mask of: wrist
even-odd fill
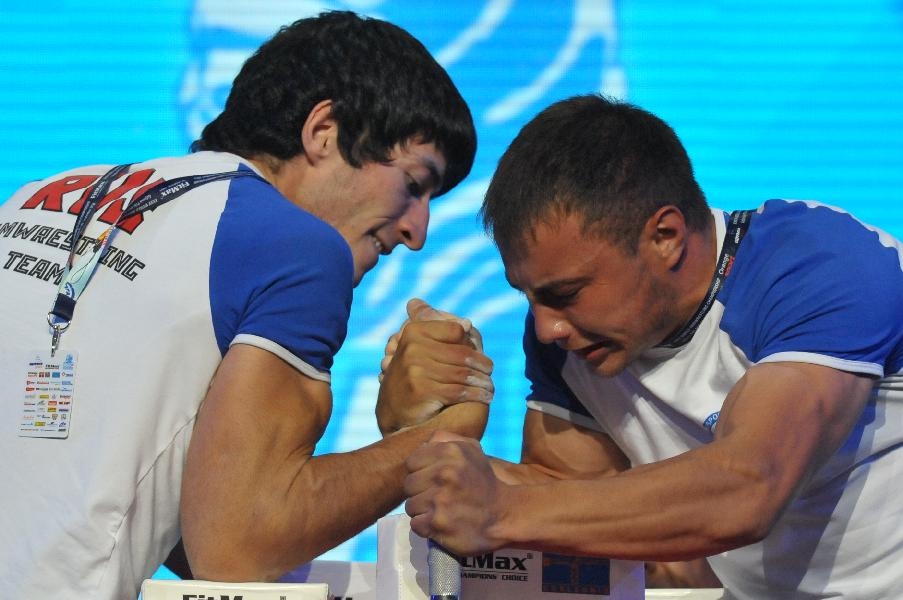
[[[483,436],[488,419],[489,405],[479,402],[471,401],[447,406],[428,421],[436,429],[442,429],[463,436],[479,440]]]
[[[524,493],[530,488],[517,484],[509,484],[499,481],[495,497],[494,518],[491,526],[487,528],[486,533],[494,548],[511,547],[517,547],[530,541],[528,533],[530,529],[524,529],[518,516],[527,512],[521,509],[529,497]]]

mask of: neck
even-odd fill
[[[312,207],[307,205],[308,196],[305,185],[308,172],[304,163],[303,154],[286,160],[282,160],[267,154],[261,154],[248,159],[260,172],[265,179],[270,183],[284,196],[290,201],[303,209],[313,212]]]
[[[683,255],[677,268],[678,272],[678,284],[677,302],[674,314],[678,324],[661,345],[676,346],[686,342],[682,335],[690,325],[695,328],[697,312],[709,295],[716,268],[717,258],[717,240],[715,233],[714,216],[707,228],[699,232],[689,232]]]
[[[714,216],[711,216],[708,227],[703,231],[689,233],[685,259],[687,299],[686,307],[682,307],[685,313],[686,319],[689,319],[708,294],[710,286],[716,270],[718,247],[718,241],[715,234]]]
[[[260,154],[247,159],[262,175],[266,180],[276,187],[279,174],[281,170],[282,162],[270,155],[266,154]]]

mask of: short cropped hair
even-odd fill
[[[440,194],[454,187],[470,172],[476,149],[476,134],[468,106],[446,72],[419,41],[403,29],[385,21],[363,17],[349,11],[331,11],[284,26],[246,61],[234,81],[223,112],[205,127],[200,138],[192,144],[192,150],[226,151],[248,158],[264,153],[285,161],[303,152],[300,131],[313,106],[324,100],[333,101],[333,115],[339,125],[338,144],[342,157],[355,168],[367,162],[387,162],[394,146],[412,141],[434,144],[446,159],[447,167]]]
[[[658,117],[636,106],[597,95],[582,95],[557,102],[539,113],[520,132],[503,155],[492,178],[481,209],[483,225],[504,256],[521,257],[537,225],[571,213],[583,217],[583,231],[599,236],[632,255],[637,251],[640,234],[646,221],[663,205],[675,205],[682,211],[689,229],[702,232],[709,227],[710,213],[705,197],[695,178],[689,157],[673,129]]]

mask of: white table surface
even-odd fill
[[[664,600],[668,599],[679,600],[718,600],[722,598],[723,594],[723,589],[719,588],[706,588],[702,589],[647,589],[645,593],[646,600]]]

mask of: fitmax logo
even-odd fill
[[[527,571],[526,560],[533,557],[531,553],[523,557],[509,556],[495,556],[493,552],[483,555],[472,557],[465,557],[461,559],[462,566],[466,568],[477,569],[488,569],[508,571]]]

